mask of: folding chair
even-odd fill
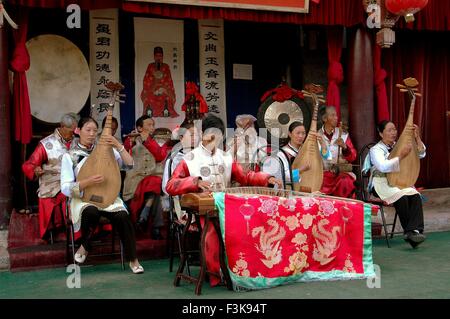
[[[73,225],[70,213],[70,200],[69,197],[66,201],[66,232],[67,236],[66,245],[66,256],[67,264],[69,264],[69,260],[72,260],[72,263],[75,263],[75,256],[76,248],[80,247],[76,243],[75,238],[74,225]],[[116,233],[114,225],[106,218],[101,217],[99,225],[111,225],[111,253],[89,254],[89,258],[94,257],[102,257],[109,256],[120,255],[121,263],[122,270],[125,270],[123,247],[122,241],[119,238],[120,247],[120,251],[116,253],[115,246],[115,241]],[[92,246],[93,250],[98,247],[109,245],[109,243],[107,243],[92,241]]]
[[[389,239],[393,238],[394,234],[400,234],[403,232],[395,232],[395,228],[397,220],[397,212],[395,212],[394,219],[392,224],[387,223],[385,218],[384,207],[393,207],[393,205],[390,205],[379,198],[374,196],[368,192],[368,184],[370,177],[370,171],[363,172],[363,167],[364,161],[370,150],[376,143],[369,143],[364,146],[359,153],[359,159],[358,182],[359,186],[357,191],[359,199],[367,203],[378,205],[382,221],[382,225],[384,232],[384,237],[386,241],[388,247],[390,248],[390,244]],[[389,233],[386,226],[393,226]]]

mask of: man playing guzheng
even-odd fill
[[[222,191],[230,185],[231,181],[235,181],[244,186],[259,186],[278,185],[281,189],[282,185],[281,180],[262,172],[247,171],[245,174],[241,165],[233,161],[232,155],[225,152],[221,149],[223,142],[223,137],[225,129],[224,125],[221,119],[213,115],[210,115],[202,120],[202,140],[199,146],[184,156],[184,158],[176,168],[166,186],[167,193],[172,196],[181,195],[187,193],[218,191]],[[206,237],[207,245],[205,253],[207,266],[208,270],[214,273],[219,273],[219,244],[217,235],[211,226]],[[213,287],[220,282],[220,278],[214,275],[210,275],[210,283]]]

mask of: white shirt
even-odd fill
[[[73,163],[69,153],[63,154],[61,165],[61,192],[68,197],[72,197],[73,196],[72,192],[73,186],[76,181],[76,178],[81,168],[84,164],[88,157],[83,158],[74,169],[73,167]],[[113,148],[114,155],[116,160],[121,168],[123,167],[123,162],[119,152]]]
[[[395,157],[391,159],[388,159],[390,152],[388,146],[381,141],[373,146],[370,150],[370,160],[374,168],[373,170],[378,171],[382,173],[397,172],[400,170],[400,162],[399,157]],[[420,160],[426,156],[426,147],[422,142],[423,150],[419,154]]]

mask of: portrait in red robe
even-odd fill
[[[147,115],[151,117],[177,117],[180,115],[175,111],[174,107],[176,100],[176,96],[170,69],[169,65],[163,62],[163,53],[162,48],[156,47],[154,51],[154,56],[155,62],[149,64],[146,71],[143,81],[143,89],[140,96],[143,104],[143,115]]]

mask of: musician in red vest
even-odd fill
[[[39,187],[38,191],[39,203],[39,225],[40,237],[43,239],[47,238],[50,230],[61,228],[64,224],[64,215],[65,201],[66,197],[60,192],[60,181],[61,159],[64,154],[76,143],[73,134],[77,124],[78,120],[74,114],[70,113],[62,116],[59,127],[55,129],[54,133],[41,140],[28,160],[21,166],[24,173],[29,180],[34,180],[39,179]],[[51,222],[53,217],[53,224]]]
[[[323,183],[321,188],[321,192],[326,194],[340,197],[349,198],[353,196],[355,188],[354,184],[356,177],[352,171],[351,163],[355,161],[357,156],[357,152],[351,141],[349,134],[343,131],[337,126],[338,122],[338,118],[336,110],[333,106],[327,106],[322,117],[324,124],[319,133],[331,153],[331,159],[323,159],[324,167],[324,174]]]
[[[221,191],[230,186],[232,180],[243,186],[260,186],[277,185],[280,189],[282,186],[282,181],[270,175],[262,172],[249,171],[245,172],[240,164],[233,161],[232,155],[222,151],[225,128],[221,119],[213,115],[208,115],[202,122],[202,140],[199,146],[192,151],[186,154],[173,173],[166,186],[166,190],[169,195],[174,196],[189,193],[217,191]],[[214,230],[214,227],[210,227],[206,239],[208,243],[205,251],[207,268],[214,273],[219,273],[219,240]],[[210,282],[211,286],[215,286],[220,282],[220,278],[210,274]],[[204,223],[204,219],[200,222]]]

